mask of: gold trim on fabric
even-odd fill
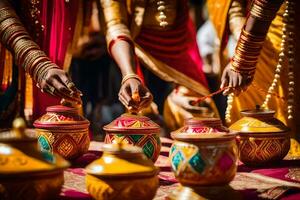
[[[182,85],[192,90],[201,95],[208,95],[209,93],[208,89],[200,83],[192,79],[184,74],[179,72],[166,64],[156,59],[142,49],[139,45],[135,43],[135,50],[136,54],[140,60],[145,66],[159,77],[164,80],[169,82],[173,82],[177,84]]]

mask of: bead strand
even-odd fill
[[[169,24],[168,23],[166,20],[167,17],[164,11],[165,11],[166,8],[165,3],[164,1],[160,0],[158,1],[157,2],[157,7],[158,5],[157,9],[159,12],[159,17],[158,17],[160,22],[160,26],[165,27]]]
[[[288,24],[286,28],[287,28],[288,43],[288,47],[287,51],[288,55],[288,98],[287,108],[288,114],[288,119],[291,120],[293,119],[294,105],[294,84],[295,86],[294,77],[294,64],[295,60],[294,43],[294,28],[295,30],[294,22],[294,18],[295,12],[293,9],[294,5],[295,6],[293,1],[289,0],[287,1],[286,2],[286,7],[287,13],[286,11],[287,24]]]

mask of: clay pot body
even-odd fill
[[[140,147],[143,149],[144,154],[154,162],[156,161],[160,153],[161,143],[159,135],[160,131],[160,127],[155,123],[148,118],[144,116],[133,115],[129,114],[124,114],[112,122],[103,128],[106,132],[105,141],[103,141],[107,144],[117,143],[120,140],[125,143]]]
[[[250,165],[260,165],[271,164],[278,161],[282,160],[287,154],[289,150],[290,146],[290,142],[289,129],[280,121],[274,117],[274,111],[248,110],[241,113],[245,116],[233,124],[230,128],[231,130],[239,133],[240,140],[239,149],[239,157],[241,161],[245,164]]]
[[[51,154],[45,151],[41,152],[38,148],[38,144],[35,131],[31,129],[24,130],[24,135],[16,134],[14,130],[9,130],[0,133],[0,199],[20,199],[24,200],[39,199],[57,199],[62,187],[64,181],[63,170],[69,166],[69,163],[57,154]]]
[[[223,185],[229,183],[235,176],[237,169],[237,156],[236,134],[230,133],[228,129],[222,125],[219,119],[213,118],[209,119],[190,119],[185,121],[185,126],[176,131],[171,133],[171,137],[175,140],[171,148],[169,155],[170,161],[176,178],[182,185],[195,186],[202,186]]]
[[[52,106],[47,108],[47,113],[35,121],[33,125],[37,128],[37,132],[39,135],[38,140],[41,148],[50,152],[55,152],[67,159],[75,159],[83,154],[88,151],[90,140],[88,132],[89,122],[84,118],[78,114],[77,109],[64,106]]]
[[[145,156],[140,148],[125,144],[121,145],[117,144],[105,144],[103,156],[86,167],[87,176],[86,177],[86,183],[87,189],[91,196],[97,200],[107,200],[120,199],[124,200],[139,199],[149,200],[154,198],[159,185],[158,176],[157,178],[158,169],[155,168],[153,162]]]

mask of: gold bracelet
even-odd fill
[[[38,63],[37,64],[35,68],[34,69],[32,77],[35,81],[37,81],[38,75],[43,67],[45,65],[51,63],[51,61],[49,60],[45,60],[47,61],[42,61]]]
[[[21,22],[16,18],[7,18],[7,19],[1,22],[0,25],[0,35],[2,35],[7,28],[14,24],[18,24],[21,25]]]
[[[142,82],[140,77],[138,75],[134,74],[129,74],[125,75],[122,79],[121,84],[122,85],[129,79],[133,78],[139,80],[141,82]]]
[[[26,32],[25,28],[17,24],[15,24],[11,26],[6,29],[3,34],[1,38],[1,41],[5,44],[7,44],[8,40],[11,39],[13,34],[21,31],[22,32]]]
[[[4,7],[0,9],[0,14],[1,12],[0,19],[0,23],[8,18],[13,18],[11,17],[16,18],[17,18],[17,14],[9,7]]]

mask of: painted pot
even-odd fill
[[[106,132],[105,141],[106,144],[117,143],[121,140],[126,143],[129,144],[140,147],[143,149],[144,154],[154,162],[156,161],[160,153],[161,145],[160,136],[159,138],[160,129],[159,125],[150,120],[148,117],[130,114],[124,114],[119,117],[103,128]]]
[[[86,182],[87,190],[94,199],[99,200],[121,199],[123,200],[140,199],[151,200],[155,195],[159,185],[159,181],[157,176],[158,170],[154,165],[153,162],[144,155],[141,148],[126,144],[105,144],[103,150],[104,152],[101,158],[93,162],[86,167],[87,176],[86,177]]]
[[[255,110],[248,110],[240,112],[245,116],[230,126],[230,129],[239,133],[240,140],[239,149],[239,157],[241,161],[245,164],[250,165],[261,165],[273,163],[282,160],[287,154],[289,150],[290,146],[290,135],[289,137],[290,130],[280,121],[274,117],[275,111],[269,110],[262,110],[259,109]]]
[[[88,130],[89,126],[89,121],[78,114],[78,109],[59,105],[57,106],[51,106],[46,109],[47,113],[35,121],[34,125],[37,129],[38,136],[38,141],[42,149],[51,152],[55,152],[59,154],[65,158],[70,160],[78,157],[87,152],[89,147],[90,141]]]
[[[14,126],[13,130],[7,130],[0,133],[0,199],[20,199],[24,200],[39,199],[57,199],[62,187],[64,181],[63,170],[69,166],[69,163],[57,154],[51,154],[45,150],[41,152],[38,148],[38,144],[36,136],[35,130],[31,129],[25,129],[25,123],[23,119],[17,119],[13,122]]]
[[[169,157],[173,171],[174,171],[176,179],[183,185],[192,186],[200,186],[223,185],[229,183],[235,176],[237,169],[237,159],[238,157],[236,139],[236,134],[230,133],[228,129],[223,126],[220,119],[212,118],[208,119],[188,119],[183,127],[171,133],[171,137],[175,140],[170,150]]]

